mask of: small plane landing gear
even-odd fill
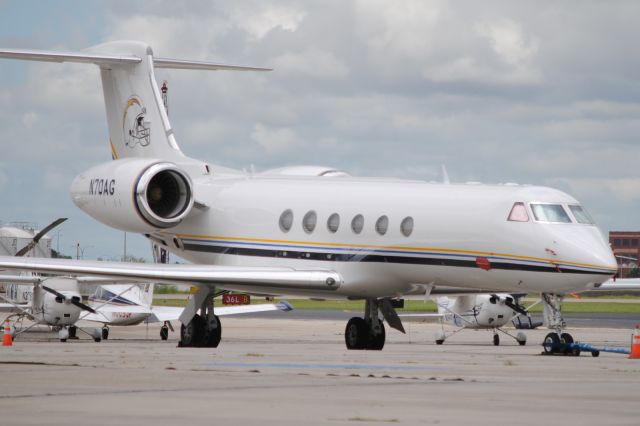
[[[165,323],[160,329],[160,339],[164,341],[168,339],[169,329],[168,325]]]
[[[77,327],[75,326],[69,326],[68,329],[68,338],[73,340],[77,340],[78,339],[77,332]]]
[[[213,299],[215,295],[214,291],[209,291],[202,302],[200,309],[200,314],[196,314],[188,323],[181,326],[181,339],[179,343],[179,347],[217,347],[221,341],[222,329],[221,323],[219,318],[214,312]],[[193,300],[196,300],[197,293]]]
[[[103,340],[108,340],[109,334],[109,328],[105,325],[101,330],[101,336]]]
[[[68,329],[64,328],[63,328],[59,330],[59,339],[61,342],[65,342],[67,341],[69,337],[69,333]]]
[[[493,341],[494,346],[499,346],[500,344],[500,338],[498,334],[494,330]]]
[[[365,306],[365,318],[355,317],[351,318],[347,324],[345,331],[345,342],[348,350],[361,350],[365,349],[372,350],[382,350],[384,346],[386,337],[385,327],[378,314],[379,302],[377,299],[367,299]]]

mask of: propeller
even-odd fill
[[[529,312],[516,302],[515,295],[514,298],[507,297],[505,300],[505,305],[514,311],[520,314],[527,316],[529,316]]]
[[[96,312],[94,309],[80,301],[80,297],[76,296],[72,296],[69,300],[72,304],[83,310],[85,310],[95,314]],[[54,289],[47,286],[41,285],[42,289],[56,296],[56,301],[61,303],[67,300],[67,296],[59,292]]]
[[[62,223],[68,219],[66,218],[59,218],[40,231],[31,241],[31,242],[24,247],[15,254],[16,257],[21,257],[25,255],[37,245],[40,239],[44,236],[51,230]]]

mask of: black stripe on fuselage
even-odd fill
[[[280,250],[222,246],[185,243],[183,248],[187,251],[192,251],[231,255],[292,259],[344,262],[365,262],[445,266],[456,267],[479,268],[474,260],[449,259],[445,258],[421,257],[378,254],[357,254],[322,252]],[[491,269],[560,273],[611,275],[611,273],[603,271],[591,271],[549,266],[490,261]]]

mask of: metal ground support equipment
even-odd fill
[[[541,355],[553,355],[576,356],[580,356],[581,352],[590,352],[593,357],[599,357],[600,352],[604,352],[624,354],[628,355],[631,351],[629,349],[617,347],[595,347],[585,343],[579,342],[564,343],[560,342],[555,343],[546,341],[543,343],[544,349]]]

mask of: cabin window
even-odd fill
[[[531,208],[535,218],[537,221],[559,223],[570,223],[572,222],[570,218],[565,210],[562,205],[558,204],[531,204]]]
[[[414,222],[412,217],[406,217],[402,220],[400,228],[401,232],[405,237],[409,237],[411,234],[413,230]]]
[[[375,228],[376,232],[380,235],[385,235],[387,231],[389,222],[388,218],[386,215],[382,215],[384,216],[379,217],[375,224]]]
[[[339,214],[335,213],[334,213],[329,216],[329,217],[327,221],[327,228],[329,232],[334,233],[338,230],[340,222],[340,218]]]
[[[283,232],[287,232],[291,229],[293,222],[293,214],[292,210],[288,209],[281,214],[279,221],[279,224],[280,228]]]
[[[316,226],[317,220],[317,216],[315,211],[308,211],[303,218],[303,222],[302,225],[305,232],[309,234],[313,232]]]
[[[352,231],[356,234],[360,234],[364,226],[364,219],[363,215],[359,214],[352,219],[351,225]]]
[[[513,206],[509,215],[508,218],[509,221],[525,222],[529,222],[529,217],[524,203],[520,202],[516,202]]]
[[[585,224],[593,225],[594,223],[593,219],[589,214],[582,206],[578,205],[569,205],[569,209],[570,209],[574,217],[578,223]]]

